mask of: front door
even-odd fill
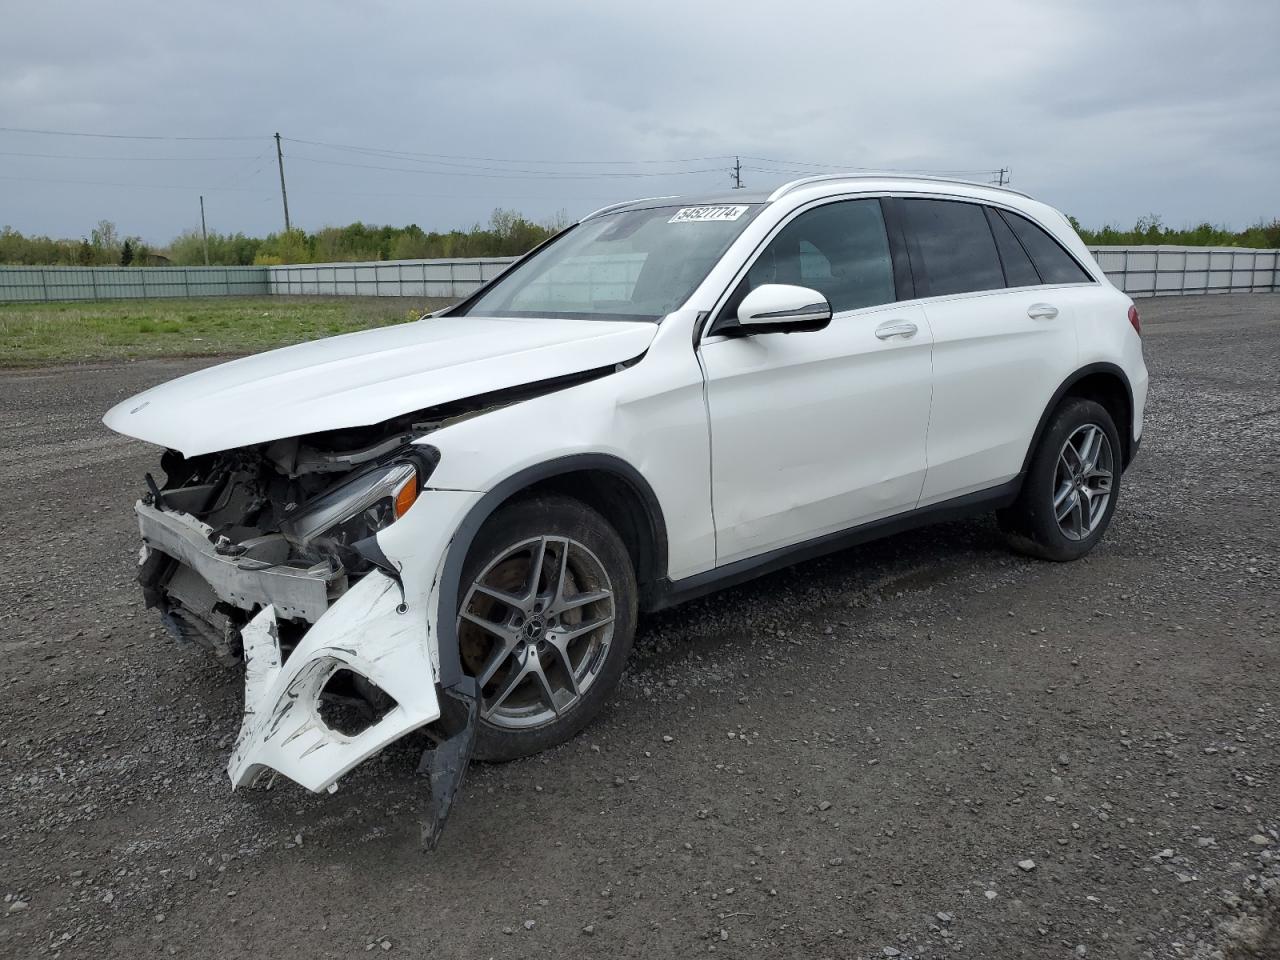
[[[893,265],[880,202],[874,198],[832,202],[805,210],[784,225],[759,255],[728,305],[733,309],[749,289],[764,283],[785,283],[814,288],[830,301],[834,319],[822,331],[710,337],[702,345],[712,450],[712,495],[719,566],[914,508],[926,470],[925,447],[931,400],[931,332],[921,307],[896,301]]]

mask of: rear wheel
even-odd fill
[[[507,760],[530,755],[570,739],[595,717],[617,683],[632,645],[637,611],[637,588],[630,558],[619,535],[598,513],[581,502],[557,495],[522,500],[498,510],[480,530],[464,568],[457,628],[462,669],[477,680],[480,698],[475,755],[482,760]]]
[[[1035,453],[1016,504],[997,513],[997,519],[1015,549],[1044,560],[1061,561],[1075,560],[1091,551],[1102,537],[1114,511],[1119,492],[1121,473],[1121,444],[1118,432],[1109,412],[1095,401],[1070,397],[1054,412]]]

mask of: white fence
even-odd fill
[[[1226,247],[1159,246],[1095,247],[1090,250],[1101,267],[1115,285],[1133,297],[1224,293],[1280,292],[1278,269],[1280,250]]]
[[[474,259],[386,261],[367,263],[338,263],[267,266],[269,293],[282,295],[381,296],[445,298],[454,299],[465,297],[504,270],[516,258],[478,258]]]
[[[502,272],[515,258],[479,258],[243,267],[0,267],[0,302],[279,294],[284,295],[374,296],[456,299],[465,297]],[[1135,246],[1090,248],[1092,253],[1114,284],[1133,297],[1280,291],[1280,250],[1223,247]],[[637,278],[641,261],[632,256],[571,264],[544,281],[567,299],[581,299],[575,288],[590,284],[603,299],[624,299]]]
[[[0,302],[170,298],[260,295],[269,293],[264,267],[122,267],[114,266],[82,267],[48,267],[0,266]]]

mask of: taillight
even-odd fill
[[[1131,305],[1128,310],[1128,319],[1135,332],[1141,335],[1141,327],[1139,314],[1135,305]]]

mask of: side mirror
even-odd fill
[[[755,288],[746,296],[738,307],[737,318],[742,334],[813,331],[825,328],[832,318],[831,306],[822,293],[809,288],[783,284],[764,284]]]

